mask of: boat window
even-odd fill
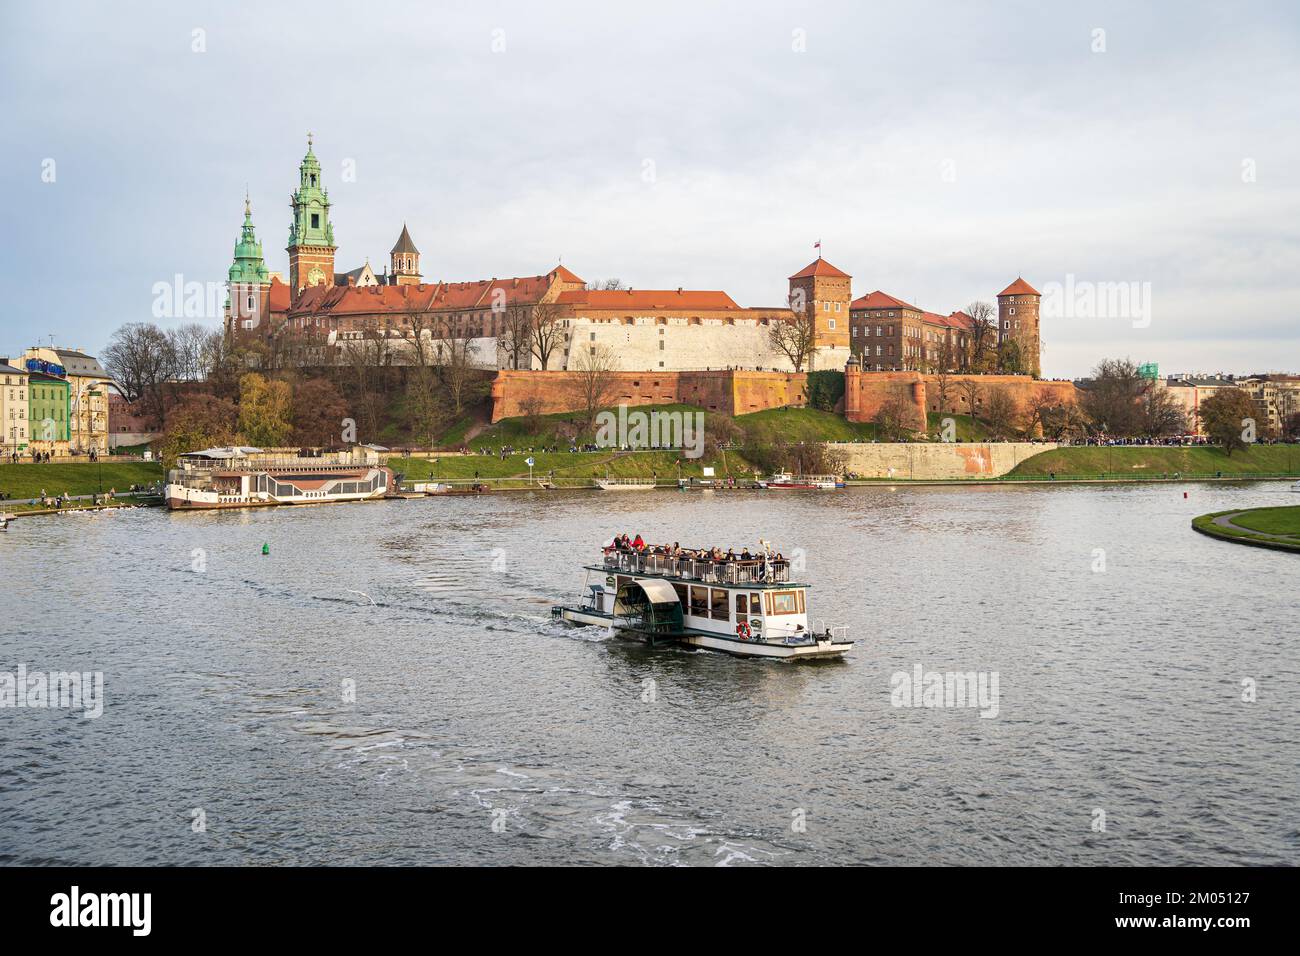
[[[738,620],[748,616],[749,599],[747,593],[737,593],[735,601],[736,615]]]
[[[758,593],[750,593],[750,614],[754,616],[759,616],[762,612],[761,595]]]
[[[727,620],[729,616],[727,598],[727,591],[723,589],[711,589],[712,615],[713,619],[720,620]]]
[[[685,610],[689,607],[689,600],[688,589],[686,585],[673,582],[673,587],[677,594],[679,601]]]
[[[692,586],[690,589],[690,613],[699,616],[708,616],[708,588]]]
[[[773,592],[771,598],[772,614],[798,614],[799,603],[796,591]]]

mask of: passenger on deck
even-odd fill
[[[640,551],[645,549],[646,545],[640,534],[638,534],[632,544],[633,550]]]

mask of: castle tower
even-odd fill
[[[1000,348],[1006,341],[1015,341],[1019,347],[1022,371],[1037,378],[1041,375],[1040,356],[1040,308],[1041,294],[1020,277],[998,294],[998,343]]]
[[[392,282],[397,285],[415,285],[420,283],[419,253],[412,240],[404,222],[400,236],[390,252]]]
[[[334,266],[335,242],[329,215],[330,204],[327,191],[323,187],[320,164],[312,151],[312,135],[308,133],[308,150],[300,166],[300,184],[290,197],[293,216],[287,249],[289,256],[290,290],[295,299],[304,288],[322,284],[333,285],[335,280]]]
[[[850,348],[850,322],[851,276],[820,257],[789,279],[790,308],[798,314],[808,309],[814,320],[815,348]]]
[[[257,241],[251,215],[251,203],[246,193],[244,219],[239,238],[235,244],[232,265],[228,272],[228,297],[226,305],[226,331],[232,335],[254,329],[260,325],[270,286],[270,275],[264,261],[261,242]]]

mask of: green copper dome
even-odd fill
[[[329,218],[330,202],[322,180],[320,163],[312,150],[312,136],[308,135],[308,150],[300,166],[300,185],[293,193],[291,205],[294,214],[290,229],[288,246],[310,246],[335,247],[334,234]]]
[[[264,284],[269,281],[269,272],[264,263],[262,245],[256,240],[255,230],[251,217],[251,204],[246,194],[244,223],[241,228],[240,238],[235,245],[233,262],[228,274],[229,282],[236,283]]]

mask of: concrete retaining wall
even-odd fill
[[[828,446],[845,456],[845,470],[864,478],[893,478],[901,480],[926,480],[999,477],[1012,470],[1018,463],[1032,456],[1059,447],[1054,443],[1021,443],[833,443]]]

